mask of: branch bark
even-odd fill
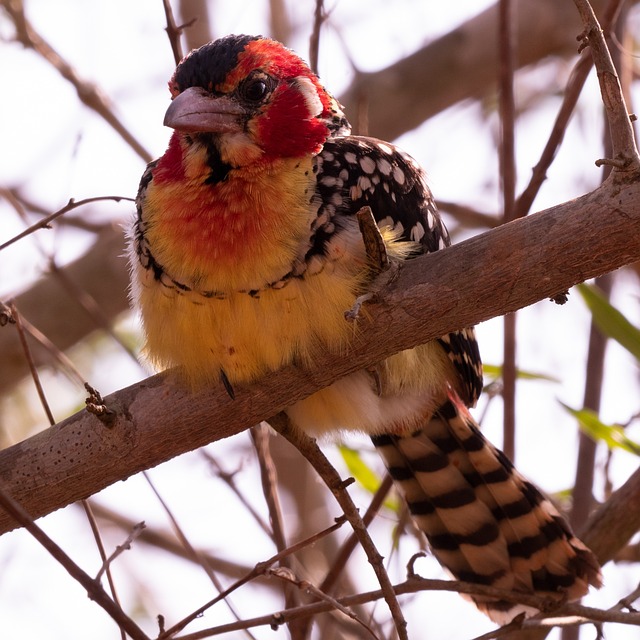
[[[598,189],[580,198],[508,224],[447,249],[407,262],[380,300],[365,307],[366,318],[360,319],[350,352],[346,355],[319,354],[313,371],[289,367],[261,381],[235,389],[237,398],[232,401],[222,387],[191,393],[174,384],[170,372],[153,377],[106,397],[104,401],[117,416],[111,428],[86,412],[77,413],[56,426],[0,452],[0,480],[5,490],[21,503],[33,517],[39,517],[96,492],[113,483],[190,450],[234,434],[273,415],[338,378],[372,364],[389,355],[456,330],[526,306],[564,291],[577,283],[640,259],[640,174],[618,171]],[[17,526],[6,514],[0,514],[0,534]]]

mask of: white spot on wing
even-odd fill
[[[374,159],[369,156],[364,156],[360,158],[360,165],[362,169],[365,173],[371,174],[375,171],[376,165]]]
[[[357,158],[355,153],[350,151],[348,151],[344,153],[344,159],[350,164],[356,164],[357,162]]]
[[[390,162],[385,158],[380,158],[377,163],[378,168],[381,173],[386,176],[389,176],[392,170],[392,166]]]
[[[372,184],[370,179],[366,176],[360,176],[358,179],[358,187],[363,191],[369,190],[372,189]]]
[[[398,184],[403,185],[405,182],[405,175],[401,168],[397,166],[393,168],[393,177],[396,181]]]
[[[423,238],[425,234],[425,230],[423,225],[419,221],[412,227],[410,236],[413,241],[418,242]]]

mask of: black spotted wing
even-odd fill
[[[387,226],[398,234],[400,238],[418,243],[424,254],[444,248],[450,244],[450,238],[438,212],[423,170],[415,160],[394,145],[371,138],[356,136],[332,138],[326,142],[316,161],[317,193],[320,203],[310,253],[320,253],[329,236],[340,230],[340,222],[344,214],[353,215],[363,206],[370,206],[379,227]],[[460,374],[466,394],[465,400],[468,405],[474,405],[482,389],[482,366],[473,328],[469,328],[440,337],[439,341]]]

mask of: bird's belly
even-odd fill
[[[283,288],[264,290],[253,296],[247,293],[233,293],[223,298],[209,298],[195,291],[181,291],[154,279],[152,272],[139,268],[137,292],[146,333],[145,353],[157,368],[179,367],[190,386],[199,387],[219,381],[221,369],[232,384],[253,380],[293,362],[308,366],[320,350],[345,351],[356,325],[345,321],[344,312],[352,306],[357,292],[362,286],[362,277],[354,274],[336,279],[331,265],[327,264],[324,271],[301,279],[292,278]]]
[[[312,367],[317,353],[345,353],[358,325],[347,321],[343,313],[352,307],[357,294],[362,291],[364,274],[339,269],[339,265],[328,263],[323,271],[300,279],[293,278],[282,289],[267,289],[254,296],[244,293],[235,293],[221,299],[207,297],[195,291],[184,292],[154,279],[152,272],[139,267],[136,295],[139,299],[147,338],[145,352],[156,367],[162,369],[177,366],[185,382],[194,389],[220,383],[221,370],[233,386],[254,380],[292,363]],[[288,413],[294,423],[306,431],[315,434],[343,429],[354,429],[370,433],[409,428],[417,421],[422,420],[437,407],[446,388],[442,384],[443,379],[455,379],[450,361],[437,343],[432,342],[392,356],[378,365],[375,373],[364,371],[350,375],[290,407]]]

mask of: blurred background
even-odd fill
[[[138,182],[147,162],[163,153],[171,132],[161,125],[170,97],[166,86],[175,66],[162,1],[3,0],[0,6],[0,124],[0,245],[68,202],[110,196],[128,200],[101,199],[73,209],[44,228],[0,251],[0,301],[13,300],[22,317],[48,338],[56,348],[32,347],[43,389],[55,422],[83,408],[86,391],[55,353],[64,352],[80,375],[105,395],[151,374],[136,358],[142,341],[138,321],[128,306],[124,231],[132,218]],[[227,33],[263,34],[277,38],[316,64],[324,85],[343,102],[356,131],[396,142],[425,167],[454,243],[503,223],[505,174],[500,155],[498,4],[482,0],[447,3],[328,0],[186,0],[172,3],[178,25],[197,20],[183,32],[184,52]],[[638,363],[633,349],[592,329],[593,317],[582,294],[572,291],[565,306],[545,301],[519,312],[508,331],[500,317],[477,327],[486,373],[486,392],[474,412],[488,437],[500,447],[504,438],[521,471],[558,500],[579,530],[591,509],[625,481],[638,465]],[[126,540],[135,524],[143,520],[148,528],[109,567],[121,606],[153,637],[161,614],[170,627],[276,551],[253,439],[245,433],[185,455],[106,489],[90,501],[107,555]],[[577,11],[570,0],[513,1],[516,196],[526,188],[548,138],[578,57],[576,37],[582,30]],[[83,590],[26,532],[16,531],[0,537],[0,637],[30,639],[120,638],[120,630]],[[538,211],[593,190],[604,177],[593,161],[606,155],[606,129],[596,77],[589,74],[557,154],[530,211]],[[293,543],[332,524],[340,509],[300,455],[279,438],[267,436],[276,467],[287,542]],[[49,426],[13,325],[0,328],[0,449]],[[402,598],[412,640],[474,638],[494,626],[456,594],[429,592]],[[370,528],[394,582],[403,581],[410,556],[424,548],[398,499],[390,494]],[[187,632],[271,613],[284,607],[283,586],[274,579],[252,582],[191,624]],[[351,434],[341,443],[325,442],[323,447],[342,475],[355,475],[354,498],[363,513],[384,476],[382,465],[366,439]],[[75,504],[38,522],[92,576],[103,565],[85,508]],[[640,11],[632,1],[623,4],[612,47],[631,110],[638,101]],[[602,297],[595,303],[601,327],[614,315],[606,300],[633,325],[639,325],[638,267],[633,265],[599,281]],[[605,587],[585,602],[606,609],[634,590],[639,581],[637,540],[605,567]],[[349,532],[345,527],[297,555],[293,568],[297,576],[319,585]],[[336,594],[376,589],[375,575],[357,549],[340,575]],[[371,637],[344,615],[318,616],[309,637],[325,639]],[[357,610],[381,638],[394,637],[388,611],[382,604]],[[288,638],[287,628],[261,627],[221,637]],[[414,567],[424,577],[447,577],[429,556]],[[638,638],[634,629],[610,624],[605,629],[608,640]],[[175,427],[167,414],[167,439]],[[599,12],[608,3],[592,2]],[[587,626],[583,639],[596,632]]]

